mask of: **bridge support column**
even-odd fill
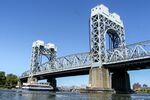
[[[110,92],[111,91],[112,93],[111,84],[110,75],[108,69],[102,68],[92,68],[94,69],[90,69],[89,76],[89,90],[94,91],[98,91],[96,92],[101,91],[106,91]]]
[[[113,71],[112,78],[112,88],[115,89],[116,93],[130,93],[131,91],[130,84],[129,73],[128,75],[127,71],[123,71],[119,70],[114,72]]]
[[[33,77],[30,77],[27,79],[27,83],[37,83],[38,82],[37,78]]]
[[[16,89],[17,88],[21,88],[21,87],[23,83],[19,80],[17,83]]]
[[[54,89],[52,90],[56,91],[57,89],[57,82],[55,78],[50,78],[46,80],[48,81],[47,82],[51,83],[50,84]]]

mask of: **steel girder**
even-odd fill
[[[62,57],[56,59],[54,63],[50,62],[47,62],[37,67],[36,68],[34,73],[32,74],[35,75],[47,73],[50,73],[69,70],[75,69],[79,69],[82,68],[91,67],[92,63],[91,54],[88,52],[84,53],[75,54],[71,55]],[[133,60],[141,59],[150,58],[150,40],[142,42],[141,42],[129,45],[128,45],[125,47],[118,48],[114,49],[111,49],[106,51],[107,57],[106,61],[101,63],[103,64],[101,65],[106,64],[114,64],[120,62],[135,61]],[[24,72],[21,77],[26,77],[30,75],[31,74],[31,70],[27,70],[29,71]]]
[[[23,73],[21,77],[25,77],[30,75],[32,73],[33,75],[38,74],[40,74],[49,73],[62,71],[76,69],[83,68],[91,66],[90,63],[91,65],[91,60],[90,53],[88,52],[84,53],[75,54],[71,55],[62,57],[56,59],[54,63],[50,62],[47,62],[39,66],[35,67],[34,72],[31,72],[31,70],[29,70]]]
[[[107,64],[115,63],[119,62],[132,61],[139,59],[141,59],[150,58],[150,40],[146,41],[145,41],[129,45],[125,46],[127,47],[118,48],[111,50],[107,50],[107,56],[108,58],[106,62],[104,63]]]

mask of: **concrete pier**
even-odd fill
[[[128,75],[127,71],[122,70],[118,70],[118,71],[113,72],[112,77],[112,88],[115,89],[116,93],[130,93],[131,91],[130,85],[130,81],[129,74]]]
[[[49,78],[48,77],[47,82],[51,83],[50,84],[54,89],[55,92],[57,89],[57,83],[56,78]]]
[[[89,90],[92,91],[96,91],[94,92],[98,91],[96,92],[101,91],[111,91],[112,93],[111,84],[110,75],[108,69],[102,68],[92,68],[91,70],[90,68],[89,75]]]
[[[37,78],[33,77],[28,77],[27,82],[28,83],[37,83],[38,82]]]

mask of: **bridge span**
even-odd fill
[[[108,58],[106,63],[105,61],[103,64],[103,67],[109,69],[109,71],[113,73],[114,71],[122,69],[127,71],[132,70],[149,69],[150,67],[150,40],[148,41],[146,41],[133,44],[127,46],[123,48],[119,48],[110,50],[107,50],[107,54]],[[90,52],[87,52],[83,53],[75,54],[57,58],[55,64],[51,63],[52,62],[47,62],[39,66],[33,74],[33,76],[37,78],[39,80],[44,79],[48,79],[48,77],[58,78],[59,77],[72,76],[81,75],[85,75],[89,74],[90,69],[92,69],[91,53]],[[31,71],[29,70],[22,74],[21,79],[23,81],[27,81],[27,78],[30,77]]]
[[[57,50],[54,44],[44,44],[44,42],[39,40],[33,43],[32,48],[32,53],[31,66],[30,70],[24,72],[20,78],[21,82],[29,82],[33,81],[37,82],[37,80],[46,79],[55,89],[56,85],[56,78],[59,77],[71,76],[80,75],[84,75],[89,74],[89,90],[107,91],[111,91],[113,88],[117,92],[125,92],[127,93],[131,91],[130,87],[130,83],[129,74],[126,72],[130,70],[150,69],[150,40],[136,43],[130,45],[126,45],[125,40],[125,33],[123,23],[118,14],[114,13],[110,13],[108,8],[103,5],[99,5],[91,9],[90,26],[90,52],[75,54],[57,58],[56,55]],[[41,56],[45,56],[48,58],[48,62],[44,63],[41,63]],[[108,35],[109,43],[106,43],[106,35]],[[109,48],[106,47],[109,45]]]

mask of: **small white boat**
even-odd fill
[[[49,83],[23,83],[22,89],[30,90],[37,91],[52,91],[53,89],[52,85],[51,87]]]

